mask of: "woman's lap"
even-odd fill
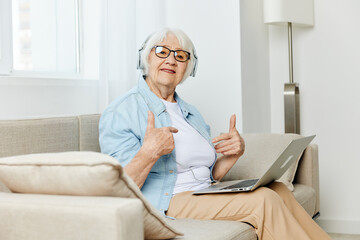
[[[216,194],[192,195],[192,192],[185,192],[175,195],[171,200],[167,215],[177,218],[187,218],[213,220],[217,219],[218,220],[237,220],[249,217],[251,214],[253,219],[257,217],[254,213],[254,209],[258,208],[259,204],[264,204],[265,201],[270,202],[273,204],[280,204],[283,202],[279,195],[275,191],[271,189],[272,185],[270,188],[266,187],[262,187],[252,192],[232,193]],[[281,186],[276,187],[280,189],[284,188]],[[282,183],[276,185],[282,185],[286,188]]]
[[[293,195],[283,183],[274,183],[266,187],[261,187],[252,192],[217,194],[194,195],[190,192],[179,193],[172,198],[167,214],[169,216],[177,218],[188,218],[206,220],[228,220],[239,221],[251,224],[255,229],[260,239],[310,239],[294,217],[292,211],[287,208],[286,201],[290,207],[297,204]],[[300,204],[298,210],[302,212],[301,208]],[[282,198],[286,198],[284,201]]]

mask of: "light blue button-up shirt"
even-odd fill
[[[155,127],[158,128],[171,126],[170,116],[166,111],[166,107],[162,102],[149,88],[145,80],[140,77],[138,85],[110,104],[102,114],[99,125],[99,139],[101,151],[117,159],[122,166],[126,166],[138,152],[143,143],[147,125],[148,110],[154,112],[155,122]],[[164,155],[158,159],[152,168],[141,190],[150,203],[163,213],[167,210],[171,199],[177,175],[175,150],[170,154]],[[197,109],[191,105],[185,102],[175,93],[175,99],[179,105],[185,120],[195,129],[212,145],[210,133],[210,129]],[[211,171],[215,163],[210,168]]]

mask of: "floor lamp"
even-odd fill
[[[293,62],[292,39],[292,26],[313,26],[313,0],[263,0],[264,12],[264,22],[268,24],[281,24],[279,25],[287,24],[288,30],[288,39],[289,61],[289,83],[284,83],[284,113],[285,133],[295,133],[300,134],[300,115],[299,92],[299,84],[293,81]]]

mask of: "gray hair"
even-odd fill
[[[181,30],[180,29],[176,29],[164,28],[150,35],[150,36],[146,42],[143,50],[141,56],[141,62],[143,66],[142,72],[143,71],[143,76],[147,76],[149,68],[148,57],[153,47],[161,42],[166,39],[166,38],[169,33],[175,36],[178,40],[183,50],[190,52],[190,58],[188,62],[187,68],[184,74],[183,78],[181,82],[183,82],[191,73],[194,67],[195,63],[194,52],[195,54],[195,49],[193,44],[189,37]]]

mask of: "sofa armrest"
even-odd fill
[[[57,239],[61,240],[66,239],[86,239],[90,240],[101,239],[107,239],[111,240],[120,239],[144,239],[143,214],[143,207],[141,201],[137,199],[106,197],[66,196],[31,194],[0,193],[0,219],[4,219],[0,223],[0,239],[16,240],[25,239],[35,239],[40,240]]]
[[[294,183],[297,183],[309,186],[313,188],[315,190],[316,194],[316,200],[315,213],[318,213],[320,209],[320,203],[319,180],[319,173],[318,150],[318,145],[314,144],[310,144],[305,150],[299,162],[297,170],[294,181]]]

